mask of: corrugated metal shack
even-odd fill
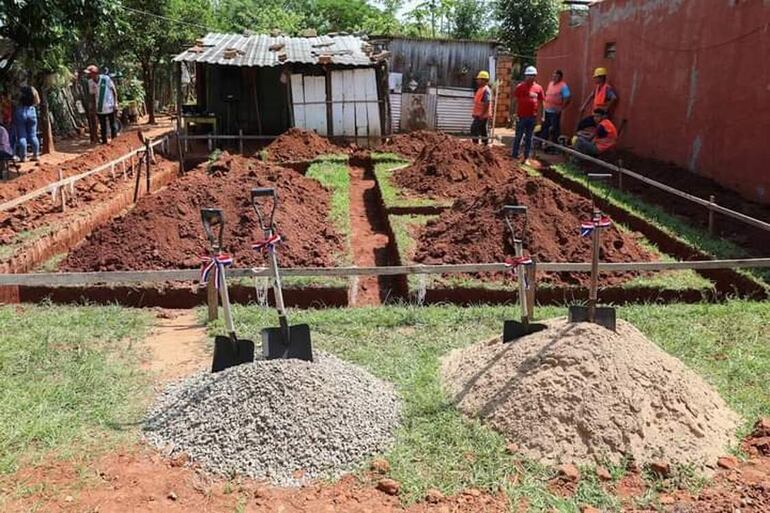
[[[179,83],[189,85],[195,99],[194,103],[183,105],[182,127],[207,124],[217,134],[236,134],[277,135],[292,127],[312,129],[323,135],[359,138],[358,142],[383,134],[387,125],[387,64],[383,54],[375,54],[373,46],[361,38],[351,35],[308,37],[226,34],[211,33],[173,59],[178,65]]]
[[[475,90],[474,79],[479,70],[488,70],[494,82],[499,43],[495,41],[431,39],[396,37],[378,37],[372,39],[372,43],[378,50],[390,52],[389,88],[393,130],[437,129],[449,132],[464,133],[469,129],[473,94]]]

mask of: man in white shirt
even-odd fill
[[[96,112],[99,119],[101,138],[102,145],[107,143],[107,124],[109,120],[111,139],[115,139],[117,135],[116,115],[118,102],[117,92],[114,83],[108,75],[99,73],[98,67],[94,65],[89,65],[85,71],[89,78],[89,93],[94,96]]]

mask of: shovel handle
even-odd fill
[[[260,226],[266,236],[271,236],[274,229],[274,217],[278,202],[278,196],[276,190],[273,188],[253,188],[251,191],[251,205],[258,217]],[[260,204],[260,200],[263,198],[272,198],[272,207],[269,213],[269,218],[265,215]]]
[[[521,205],[505,205],[502,210],[503,210],[505,222],[511,234],[514,244],[518,240],[523,240],[516,237],[516,232],[511,221],[511,217],[519,215],[524,215],[525,221],[524,227],[522,231],[522,237],[523,239],[523,234],[526,230],[528,209],[527,206]]]
[[[201,217],[205,232],[214,252],[221,251],[223,246],[224,216],[222,209],[216,208],[201,208]],[[214,229],[218,227],[218,232],[215,236]]]

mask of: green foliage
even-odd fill
[[[538,47],[556,35],[558,28],[558,19],[561,8],[561,0],[499,0],[497,4],[497,16],[500,22],[499,35],[514,53],[530,56],[534,55]]]
[[[472,39],[488,36],[489,18],[488,9],[485,4],[474,0],[457,0],[454,10],[454,25],[452,31],[452,36],[461,39]]]

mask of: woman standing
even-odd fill
[[[35,88],[27,85],[22,87],[20,91],[18,103],[14,110],[14,125],[16,133],[16,152],[20,161],[25,162],[27,154],[27,145],[31,143],[33,154],[32,160],[37,161],[39,157],[40,144],[37,135],[37,113],[36,108],[40,101],[39,94]]]

